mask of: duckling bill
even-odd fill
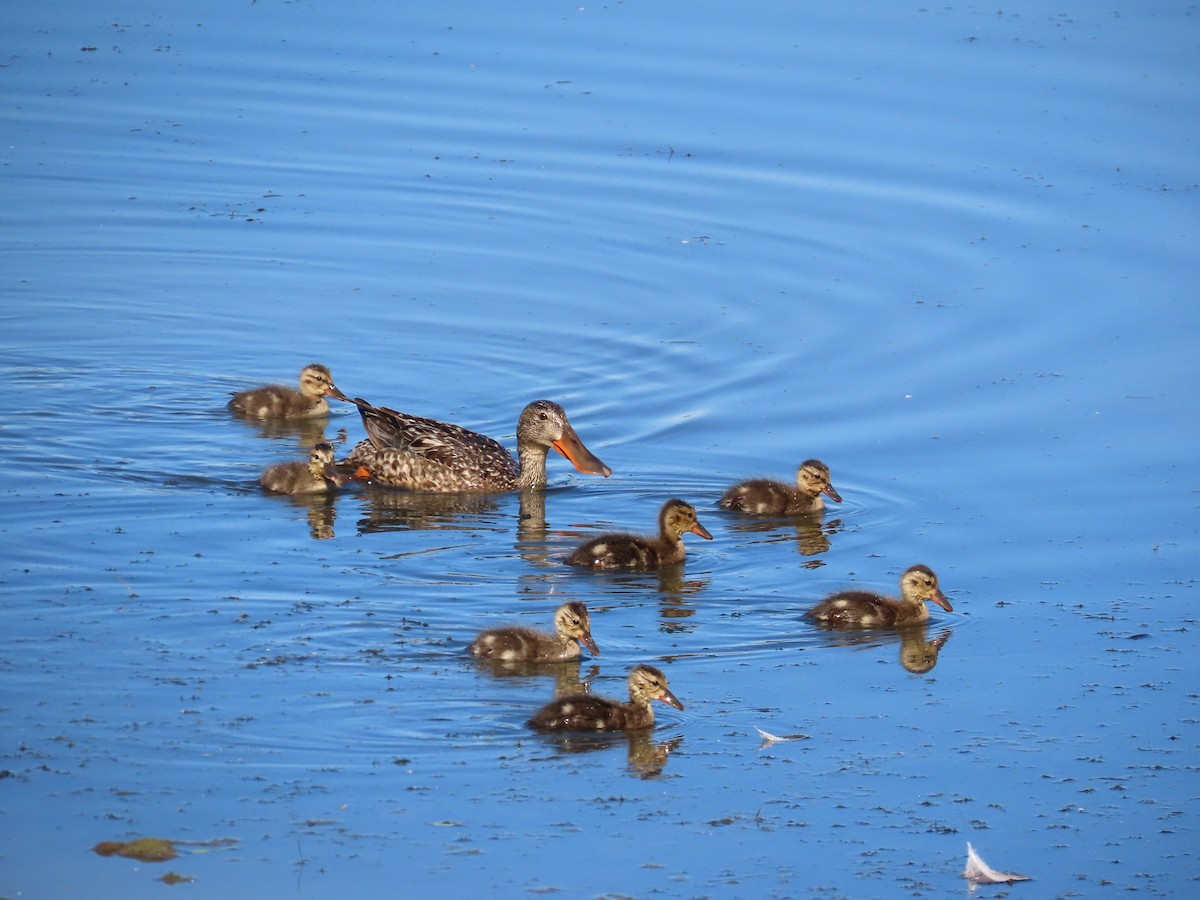
[[[642,664],[635,667],[627,678],[629,703],[586,694],[575,694],[559,698],[540,708],[526,724],[533,729],[546,732],[578,731],[587,732],[628,731],[652,727],[654,720],[654,712],[650,705],[652,700],[657,700],[680,710],[685,708],[668,687],[666,676],[656,667]]]

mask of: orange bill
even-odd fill
[[[927,599],[936,603],[945,610],[949,612],[953,612],[953,608],[951,604],[944,594],[939,589],[935,589],[934,591]]]
[[[607,477],[611,475],[611,469],[587,449],[569,424],[565,424],[561,437],[553,443],[554,449],[571,461],[577,470],[585,474],[601,475]]]

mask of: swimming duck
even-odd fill
[[[556,610],[554,618],[555,635],[520,627],[512,626],[485,630],[468,647],[469,652],[476,657],[505,661],[552,662],[575,660],[581,656],[580,645],[586,646],[591,654],[600,655],[599,650],[590,633],[590,617],[585,603],[573,601],[563,604]]]
[[[696,511],[693,506],[680,499],[671,499],[664,504],[659,515],[660,536],[655,538],[623,533],[604,534],[588,541],[576,549],[566,560],[568,564],[588,567],[593,569],[632,568],[648,569],[682,562],[685,557],[685,548],[682,538],[683,533],[694,533],[705,539],[712,540],[712,535],[698,520]]]
[[[795,488],[783,482],[767,479],[752,479],[729,488],[718,502],[722,508],[758,515],[793,515],[820,512],[825,506],[821,493],[827,494],[834,502],[842,503],[842,498],[831,484],[829,468],[819,460],[809,459],[798,466]]]
[[[559,698],[545,705],[527,722],[528,726],[541,731],[582,731],[595,732],[643,729],[653,725],[654,713],[649,701],[658,700],[680,710],[685,708],[668,688],[667,680],[662,671],[652,666],[643,664],[633,668],[628,677],[629,702],[625,703],[588,694],[576,694]]]
[[[366,469],[361,467],[351,475],[340,475],[334,468],[334,448],[329,442],[320,442],[314,446],[307,462],[294,461],[273,466],[262,474],[260,482],[265,489],[274,493],[295,495],[319,493],[334,489],[351,480],[371,477]]]
[[[526,406],[519,417],[516,434],[518,462],[497,441],[459,426],[375,406],[360,398],[349,399],[338,392],[337,396],[357,405],[369,438],[356,445],[344,461],[366,467],[378,483],[419,491],[440,493],[461,492],[493,492],[544,488],[546,484],[546,456],[551,447],[570,460],[580,472],[608,477],[612,471],[586,448],[569,422],[561,406],[549,400],[536,400]]]
[[[925,601],[933,601],[947,611],[954,611],[952,606],[941,590],[936,574],[926,565],[914,565],[904,572],[900,580],[902,599],[894,599],[867,591],[844,591],[829,596],[806,614],[829,628],[842,628],[900,627],[929,621],[929,611]]]
[[[270,385],[250,390],[234,393],[228,405],[236,413],[246,417],[264,419],[290,419],[311,417],[326,414],[330,411],[324,396],[343,397],[334,385],[330,371],[326,366],[313,363],[301,369],[299,380],[299,390],[279,385]]]

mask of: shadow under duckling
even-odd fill
[[[930,616],[926,601],[934,602],[949,612],[954,611],[952,606],[941,590],[937,576],[928,566],[917,564],[906,570],[900,578],[901,598],[896,599],[868,591],[845,591],[832,594],[805,614],[828,628],[866,628],[889,627],[895,628],[927,622]]]
[[[237,414],[248,418],[263,419],[292,419],[313,417],[328,414],[330,409],[324,397],[329,396],[341,399],[343,395],[336,389],[329,369],[322,365],[314,363],[303,367],[299,377],[299,389],[278,385],[269,385],[254,389],[234,393],[228,405]]]
[[[577,694],[555,699],[538,710],[526,724],[533,729],[546,732],[575,731],[596,732],[629,731],[651,727],[655,721],[651,701],[658,700],[680,710],[685,708],[669,689],[666,677],[660,669],[642,663],[634,667],[628,677],[629,703],[586,694]]]
[[[625,533],[610,533],[591,539],[576,549],[566,560],[567,564],[597,569],[631,568],[649,569],[681,563],[685,558],[686,551],[682,537],[684,533],[694,533],[707,540],[712,540],[712,535],[699,521],[694,507],[681,499],[670,499],[659,511],[659,537],[646,537]]]
[[[335,448],[328,442],[321,442],[315,445],[306,462],[295,461],[276,465],[266,470],[259,479],[263,488],[272,493],[292,495],[306,495],[324,493],[338,488],[352,480],[370,478],[369,472],[362,467],[350,475],[339,474],[334,467]]]
[[[559,606],[554,615],[555,635],[519,626],[501,627],[484,631],[469,645],[468,650],[474,657],[509,662],[560,662],[580,659],[582,645],[594,656],[601,654],[590,633],[590,617],[585,603],[574,601]]]
[[[718,505],[724,509],[756,515],[796,515],[816,513],[825,509],[825,503],[820,494],[826,494],[833,502],[841,503],[842,499],[831,483],[829,468],[819,460],[809,458],[798,467],[795,487],[780,481],[768,479],[753,479],[738,484],[728,489],[718,501]]]

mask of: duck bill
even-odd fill
[[[590,633],[586,633],[578,637],[578,641],[594,656],[598,656],[601,655],[600,651],[593,639]]]
[[[936,590],[928,599],[936,603],[947,612],[952,612],[953,608],[950,602],[940,590]]]
[[[369,480],[372,476],[371,472],[365,467],[360,465],[355,472],[350,475],[348,480]]]
[[[693,528],[690,529],[690,533],[693,533],[705,539],[712,540],[712,535],[701,523],[696,522]]]
[[[349,403],[355,402],[342,393],[336,386],[331,384],[324,395]]]
[[[571,461],[577,470],[585,474],[600,475],[607,477],[611,475],[611,469],[587,449],[569,424],[566,424],[561,437],[552,444],[555,450]]]
[[[675,696],[670,690],[664,688],[664,694],[656,699],[672,707],[682,711],[685,707]]]
[[[832,485],[827,485],[823,491],[829,498],[835,502],[839,503],[843,502],[842,498]]]

